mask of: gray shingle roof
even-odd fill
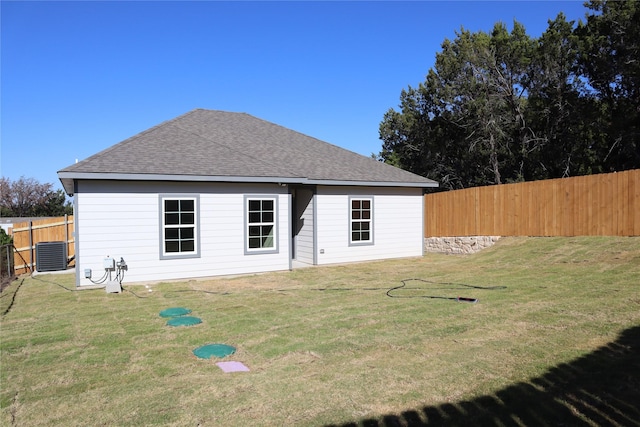
[[[428,179],[252,116],[247,114],[197,109],[140,133],[75,164],[60,170],[58,174],[68,193],[73,193],[73,179],[148,179],[216,181],[241,181],[367,185],[430,187],[438,186],[436,182]]]

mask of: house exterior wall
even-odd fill
[[[296,191],[296,212],[298,216],[296,226],[295,256],[296,260],[310,264],[314,264],[314,195],[313,190],[306,188],[298,188]]]
[[[291,256],[290,240],[291,232],[289,219],[290,199],[287,188],[272,184],[175,183],[167,182],[89,181],[78,181],[75,196],[77,285],[82,286],[94,284],[83,276],[85,269],[91,269],[94,282],[104,274],[103,260],[107,255],[118,260],[122,257],[128,266],[123,283],[192,278],[283,270],[289,269]],[[161,259],[161,216],[159,199],[160,195],[198,196],[199,204],[199,236],[200,256],[196,258]],[[275,196],[277,203],[277,253],[245,254],[245,195]]]
[[[420,188],[341,187],[318,186],[315,200],[317,216],[316,220],[317,258],[319,265],[416,256],[423,255],[423,196]],[[354,197],[373,197],[373,243],[364,245],[349,245],[350,200]]]

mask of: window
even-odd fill
[[[161,208],[161,239],[162,243],[161,258],[186,257],[199,257],[198,228],[198,197],[175,197],[161,196],[160,200]]]
[[[372,244],[373,242],[372,210],[373,200],[372,198],[350,198],[350,244]]]
[[[256,198],[247,196],[245,199],[246,213],[246,226],[245,230],[246,240],[246,253],[265,252],[273,252],[277,251],[277,229],[276,225],[277,211],[277,207],[276,198]]]

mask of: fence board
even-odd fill
[[[75,256],[74,225],[74,216],[61,217],[42,219],[19,223],[14,224],[13,231],[13,237],[15,268],[16,275],[35,271],[36,264],[35,249],[37,243],[57,241],[63,241],[67,242],[67,250],[68,260]]]
[[[634,236],[640,236],[640,179],[632,179],[630,176],[629,181],[629,199],[635,201],[635,204],[629,204],[629,212],[631,213],[629,221],[632,226]]]
[[[562,236],[595,235],[640,236],[640,169],[614,173],[473,188],[425,195],[425,237],[488,235],[515,236]]]

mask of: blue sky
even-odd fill
[[[505,1],[317,2],[125,1],[18,2],[2,0],[0,4],[1,22],[0,166],[2,175],[14,181],[23,176],[62,188],[55,172],[153,126],[196,108],[244,112],[368,156],[381,150],[378,129],[386,111],[397,107],[402,89],[422,83],[445,37],[451,39],[461,27],[474,31],[489,31],[498,20],[511,27],[514,19],[522,23],[530,36],[537,37],[547,28],[547,21],[563,11],[569,20],[583,19],[587,10],[580,1]]]

